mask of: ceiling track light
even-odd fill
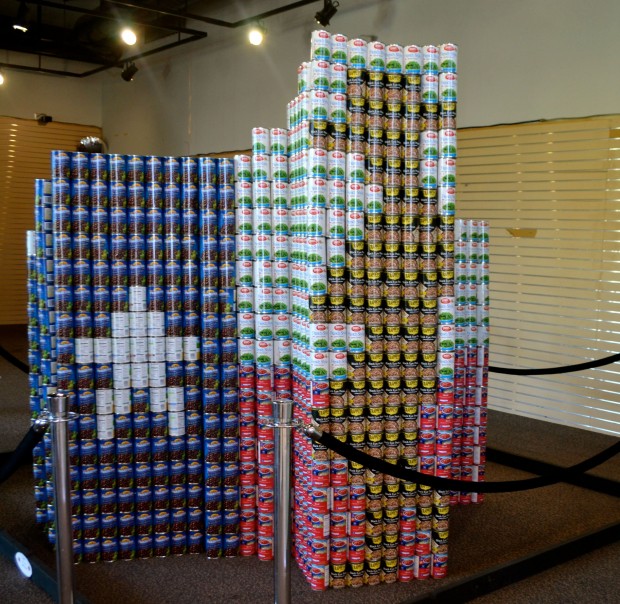
[[[121,73],[121,76],[123,80],[128,82],[133,80],[134,77],[138,70],[138,68],[133,61],[129,61],[125,63],[125,64]]]
[[[131,46],[135,45],[137,41],[137,35],[134,30],[134,29],[128,26],[126,26],[121,29],[120,34],[121,39],[126,45]]]
[[[324,0],[324,4],[323,8],[315,14],[315,19],[318,24],[324,27],[328,26],[332,17],[336,14],[340,3],[336,0]]]
[[[257,22],[253,24],[248,32],[248,39],[250,43],[255,46],[260,46],[263,42],[267,32],[266,28],[262,22]]]
[[[18,10],[16,18],[13,24],[13,29],[26,33],[28,30],[28,15],[29,9],[25,1],[23,0],[20,3]]]

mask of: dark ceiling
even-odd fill
[[[291,2],[268,3],[272,9],[233,21],[226,21],[209,16],[210,9],[221,7],[223,2],[215,0],[1,0],[0,5],[0,65],[12,68],[79,77],[85,77],[115,66],[121,66],[126,62],[205,38],[209,27],[235,28],[257,20],[313,3],[318,0],[302,0]],[[119,23],[133,23],[140,31],[140,51],[123,44],[118,35]],[[14,28],[17,17],[25,12],[28,29],[25,33]],[[6,58],[3,62],[1,51],[5,51]],[[61,63],[49,59],[61,59]]]

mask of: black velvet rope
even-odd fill
[[[20,466],[25,461],[26,457],[31,455],[34,448],[42,439],[44,434],[44,430],[37,430],[33,425],[29,430],[17,447],[10,455],[8,460],[0,469],[0,484],[7,480]]]
[[[29,373],[29,366],[25,363],[20,360],[12,354],[5,349],[4,347],[0,346],[0,356],[12,364],[21,371],[25,373]]]
[[[441,490],[488,493],[512,492],[538,488],[562,482],[584,473],[608,460],[620,452],[620,441],[592,457],[572,466],[558,470],[552,475],[544,475],[533,478],[509,481],[483,482],[464,481],[433,476],[416,471],[399,464],[394,464],[371,456],[339,440],[328,433],[312,430],[307,433],[312,439],[349,460],[375,471],[389,475],[410,482]]]
[[[526,369],[512,368],[489,366],[489,371],[495,373],[514,375],[548,375],[585,370],[615,363],[620,361],[620,352],[614,355],[591,361],[570,365],[556,367],[533,369]]]

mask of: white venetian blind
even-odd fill
[[[26,310],[26,230],[34,228],[34,179],[39,178],[50,178],[50,151],[56,149],[71,151],[76,150],[80,140],[87,136],[102,136],[100,127],[54,122],[41,126],[36,121],[0,116],[0,270],[2,293],[0,297],[0,324],[23,324],[27,323]]]
[[[487,219],[490,225],[491,365],[524,368],[541,368],[580,363],[620,352],[620,115],[463,129],[459,130],[458,191],[457,217]],[[490,373],[489,406],[499,410],[620,436],[620,363],[582,371],[544,376],[514,376]]]

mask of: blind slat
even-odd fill
[[[620,350],[620,116],[600,116],[592,118],[560,120],[458,130],[459,154],[457,161],[457,216],[484,219],[490,222],[490,284],[491,364],[528,368],[553,367],[601,358]],[[620,435],[620,366],[614,365],[595,370],[540,377],[490,375],[489,406],[494,408],[566,424]],[[513,236],[514,228],[536,229],[534,237]]]

